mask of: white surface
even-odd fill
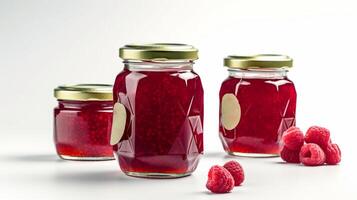
[[[84,0],[69,1],[63,0],[0,0],[0,155],[0,195],[1,199],[37,199],[36,197],[97,199],[111,196],[116,199],[145,199],[149,197],[159,199],[215,199],[219,198],[236,199],[286,199],[288,195],[292,199],[323,197],[327,199],[343,196],[347,199],[357,199],[355,183],[357,179],[356,166],[356,115],[357,111],[356,64],[357,30],[355,25],[357,20],[356,0],[302,0],[298,1],[280,0],[194,0],[119,0],[108,0],[104,1]],[[192,44],[200,50],[200,58],[195,65],[195,69],[201,76],[205,91],[205,118],[204,131],[206,154],[193,177],[174,180],[146,180],[129,178],[121,174],[116,162],[62,162],[56,158],[52,142],[52,110],[56,102],[51,91],[59,84],[92,82],[112,83],[122,66],[118,53],[118,48],[131,42],[176,42]],[[294,58],[295,66],[288,75],[295,82],[298,94],[297,111],[297,123],[304,131],[312,124],[327,126],[333,134],[333,140],[340,145],[344,156],[342,166],[311,168],[279,164],[279,159],[239,159],[247,171],[247,180],[243,187],[237,188],[233,193],[220,196],[206,194],[204,186],[207,169],[213,164],[221,164],[230,158],[225,157],[217,135],[218,125],[218,90],[227,73],[223,66],[223,57],[236,53],[283,53]]]
[[[249,199],[289,199],[293,200],[310,199],[322,199],[326,200],[333,199],[355,199],[357,193],[355,189],[356,173],[356,166],[350,154],[346,153],[342,164],[337,166],[305,167],[300,165],[288,164],[283,163],[279,158],[259,159],[231,157],[220,151],[208,151],[201,161],[196,172],[191,176],[185,178],[165,180],[134,178],[124,175],[120,170],[117,161],[99,161],[95,162],[77,161],[68,161],[60,160],[54,153],[51,138],[42,133],[27,132],[28,135],[14,143],[16,137],[20,132],[8,132],[10,136],[4,140],[2,146],[7,150],[0,153],[1,164],[0,168],[1,186],[0,199],[78,199],[93,200],[103,199],[107,200],[114,199],[161,199],[165,200],[200,199],[215,199],[219,198],[244,200]],[[205,186],[209,167],[215,164],[220,164],[233,159],[239,161],[245,169],[246,180],[242,186],[234,188],[233,192],[221,195],[214,195],[208,192]]]

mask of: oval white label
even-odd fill
[[[125,129],[126,121],[126,110],[123,104],[119,103],[115,103],[114,107],[113,108],[113,119],[112,124],[111,137],[110,144],[113,145],[117,144],[119,142],[123,135]]]
[[[234,94],[230,93],[227,94],[226,94],[222,97],[221,108],[221,122],[224,128],[228,130],[231,130],[235,128],[238,124],[240,120],[241,116],[241,108],[238,100]]]

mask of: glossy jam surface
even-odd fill
[[[113,103],[110,101],[67,101],[61,100],[54,111],[54,136],[57,152],[61,157],[88,158],[98,158],[113,157],[112,148],[110,144],[109,145],[112,120],[112,115]]]
[[[127,113],[127,121],[125,130],[122,138],[118,145],[114,145],[114,151],[118,156],[120,166],[123,171],[127,173],[156,173],[181,174],[190,173],[195,170],[199,160],[200,155],[203,151],[203,90],[199,76],[191,70],[175,71],[131,71],[125,69],[117,76],[113,90],[114,102],[120,102],[125,106]]]
[[[225,129],[221,120],[219,125],[220,137],[225,150],[230,153],[267,154],[279,154],[279,142],[283,132],[291,126],[295,125],[296,93],[294,85],[290,80],[284,77],[280,79],[264,79],[246,78],[228,77],[222,84],[220,92],[220,103],[222,107],[222,97],[226,94],[230,93],[235,95],[239,101],[241,113],[239,122],[234,129],[230,130]],[[220,107],[220,119],[222,118],[221,109]]]

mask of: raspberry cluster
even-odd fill
[[[338,164],[341,160],[341,152],[337,144],[332,144],[330,137],[330,131],[323,127],[316,126],[311,126],[307,131],[304,137],[303,133],[300,129],[296,127],[292,127],[286,130],[283,134],[282,141],[283,145],[281,149],[280,156],[283,160],[289,163],[301,163],[307,166],[317,166],[322,165],[325,163],[329,165],[334,165]]]
[[[239,186],[244,180],[244,172],[242,166],[236,161],[230,161],[221,166],[215,165],[210,168],[208,175],[208,179],[206,185],[207,189],[214,193],[226,193],[231,191],[234,187],[235,186]]]

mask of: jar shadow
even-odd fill
[[[130,178],[129,177],[125,177],[125,175],[117,171],[92,171],[90,172],[80,172],[62,173],[58,173],[55,177],[56,181],[62,182],[75,183],[82,183],[91,184],[89,183],[98,184],[99,182],[103,183],[108,182],[123,182],[121,181],[129,182]]]
[[[206,154],[206,151],[203,155],[203,157],[210,158],[220,158],[225,157],[226,153],[224,152],[207,152]]]
[[[139,185],[145,184],[146,181],[149,184],[157,183],[158,184],[162,184],[162,180],[169,181],[174,181],[177,179],[157,179],[141,178],[131,177],[126,175],[120,171],[118,170],[113,170],[109,171],[92,171],[80,172],[62,173],[56,174],[55,179],[56,181],[61,182],[67,183],[88,184],[93,184],[97,185],[98,183],[105,184],[111,184],[115,183],[119,184],[124,183],[127,187],[127,184],[141,184]]]
[[[65,161],[61,159],[56,155],[52,154],[34,154],[32,155],[13,155],[4,157],[3,159],[8,161],[17,162],[61,162]]]

